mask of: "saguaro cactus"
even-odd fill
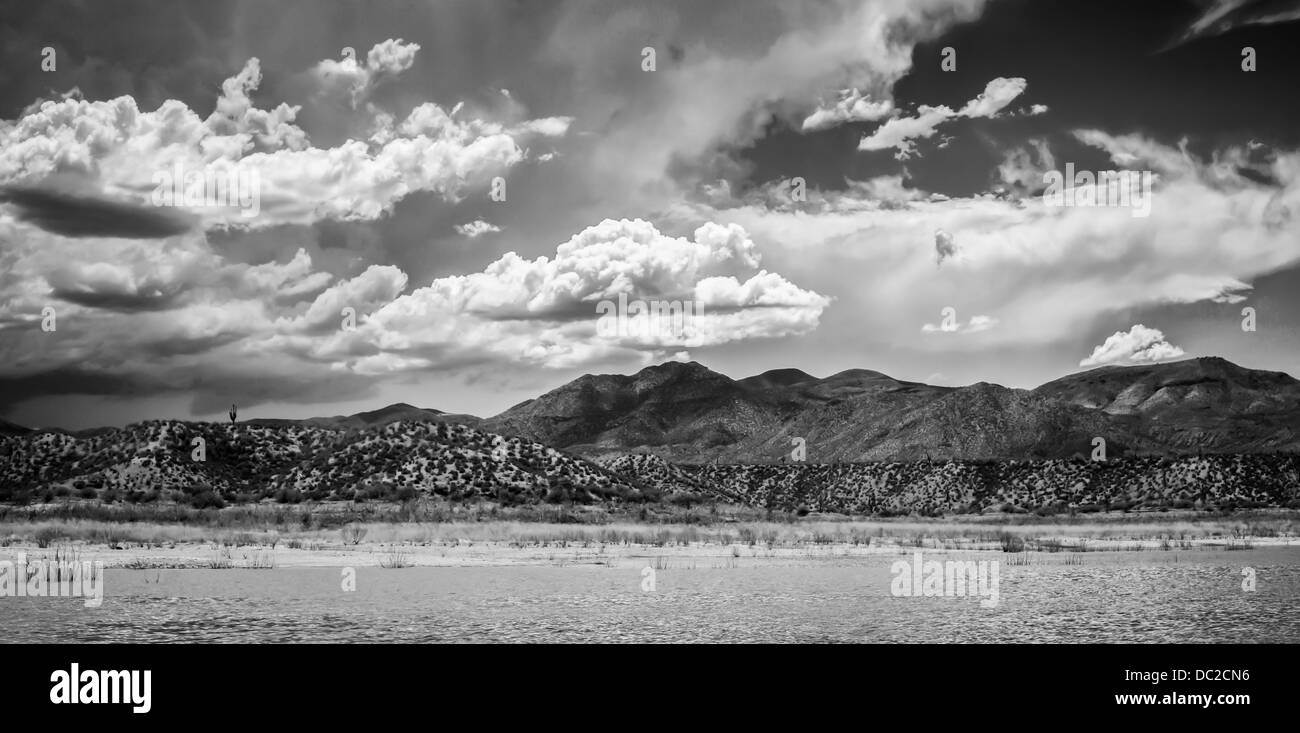
[[[230,420],[232,424],[236,422],[237,412],[236,405],[232,403],[229,413]]]

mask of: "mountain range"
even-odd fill
[[[655,454],[675,463],[775,463],[790,455],[793,438],[804,438],[808,462],[955,460],[1026,460],[1091,455],[1097,438],[1104,439],[1108,456],[1295,451],[1300,448],[1300,382],[1284,373],[1246,369],[1219,358],[1198,358],[1178,362],[1128,367],[1104,367],[1064,377],[1027,391],[983,382],[963,387],[945,387],[898,380],[878,372],[854,369],[819,379],[796,369],[781,369],[736,381],[694,362],[660,364],[631,375],[587,375],[479,423],[485,430],[524,437],[592,458],[633,452]]]
[[[257,419],[236,423],[159,420],[74,433],[0,424],[0,502],[71,499],[221,506],[228,502],[327,500],[485,499],[504,503],[723,500],[771,509],[875,514],[1293,506],[1300,506],[1300,383],[1285,374],[1252,370],[1210,358],[1147,366],[1098,368],[1025,390],[984,383],[959,388],[898,381],[878,372],[855,369],[819,379],[797,370],[775,370],[737,381],[693,362],[660,364],[631,375],[588,375],[487,419],[400,404],[354,415],[293,420]],[[807,460],[792,460],[791,439],[802,438]],[[1107,444],[1103,461],[1094,448],[1098,436]]]
[[[652,454],[678,464],[779,462],[791,455],[794,438],[803,438],[809,462],[956,460],[1029,460],[1092,455],[1096,438],[1104,439],[1107,456],[1282,452],[1300,451],[1300,382],[1285,373],[1247,369],[1215,356],[1160,364],[1103,367],[1063,377],[1032,389],[1009,388],[984,382],[957,388],[898,380],[876,371],[852,369],[819,379],[797,369],[780,369],[736,380],[694,362],[665,362],[629,375],[586,375],[486,419],[400,403],[354,415],[300,419],[257,418],[240,423],[269,427],[310,427],[334,430],[361,430],[401,422],[460,424],[537,443],[588,458],[610,458],[632,453]],[[0,436],[21,436],[30,429],[0,420]]]

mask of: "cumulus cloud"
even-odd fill
[[[400,295],[407,283],[407,275],[392,265],[372,265],[356,277],[337,283],[318,295],[303,315],[281,323],[290,331],[322,331],[339,328],[342,321],[344,308],[352,308],[356,317],[363,318],[391,302]]]
[[[0,185],[32,187],[51,177],[81,180],[81,187],[112,199],[143,206],[192,204],[188,191],[182,202],[170,193],[221,174],[237,175],[259,202],[252,217],[245,201],[193,209],[205,227],[250,228],[330,220],[371,220],[388,213],[397,202],[414,192],[427,191],[454,202],[471,188],[480,187],[526,158],[521,144],[533,138],[564,136],[571,121],[568,117],[500,121],[453,115],[433,102],[418,105],[401,121],[375,109],[370,140],[350,139],[333,148],[316,148],[295,121],[300,107],[281,104],[270,111],[256,108],[250,98],[262,79],[260,61],[251,58],[239,73],[225,81],[214,111],[204,119],[178,100],[168,100],[153,112],[141,112],[130,95],[99,102],[71,98],[45,102],[10,123],[0,123]],[[374,47],[366,60],[365,74],[395,74],[408,67],[418,46],[389,40]],[[356,62],[327,62],[338,70]]]
[[[1039,197],[976,196],[937,198],[913,189],[911,198],[888,207],[851,192],[809,197],[809,208],[765,206],[761,200],[739,199],[726,205],[695,203],[674,208],[674,220],[685,226],[697,220],[739,224],[787,270],[797,262],[802,285],[837,297],[826,318],[852,313],[848,322],[827,321],[885,343],[928,348],[1033,348],[1064,344],[1078,349],[1077,336],[1117,312],[1147,307],[1215,301],[1249,288],[1255,278],[1300,264],[1300,209],[1300,152],[1274,152],[1263,161],[1245,157],[1259,152],[1229,146],[1204,159],[1150,139],[1081,131],[1081,137],[1111,147],[1122,159],[1162,171],[1153,181],[1152,198],[1157,202],[1148,218],[1135,220],[1124,207],[1050,207]],[[997,314],[998,326],[971,340],[922,338],[915,324],[934,322],[935,305],[957,303],[968,313]],[[960,233],[960,249],[936,268],[937,250],[917,243],[935,241],[937,230]],[[1262,172],[1242,172],[1243,162],[1262,167]]]
[[[352,106],[356,107],[383,78],[397,75],[411,67],[420,48],[419,44],[407,43],[400,39],[389,39],[376,45],[369,51],[364,62],[359,61],[353,54],[338,60],[327,59],[320,61],[312,71],[323,92],[346,92]]]
[[[998,77],[987,83],[985,90],[974,99],[970,100],[957,114],[961,116],[973,118],[992,117],[1022,94],[1028,86],[1025,78],[1006,78]]]
[[[887,121],[870,134],[861,139],[858,149],[864,151],[897,149],[896,158],[907,159],[915,153],[915,145],[914,140],[932,137],[940,124],[955,116],[953,110],[946,106],[933,107],[921,104],[916,115],[911,117],[896,117]]]
[[[893,101],[889,99],[874,101],[857,89],[847,89],[840,92],[838,100],[832,104],[820,106],[804,119],[801,129],[805,132],[827,129],[848,122],[876,121],[885,117],[894,111]]]
[[[781,0],[753,0],[744,29],[728,23],[735,10],[704,3],[658,6],[563,3],[529,15],[536,29],[500,35],[515,52],[498,55],[466,31],[523,27],[515,10],[420,11],[413,22],[435,19],[437,45],[390,40],[350,57],[286,69],[281,60],[301,56],[266,43],[265,23],[249,34],[246,13],[194,54],[194,63],[131,86],[82,83],[93,95],[40,102],[0,125],[0,186],[50,189],[53,176],[79,177],[77,197],[151,207],[158,172],[226,165],[258,176],[261,206],[255,218],[233,207],[174,207],[198,220],[186,231],[136,228],[127,211],[109,211],[103,229],[80,237],[59,229],[60,208],[0,204],[0,401],[68,391],[195,394],[195,405],[253,404],[258,398],[343,400],[382,382],[374,374],[475,367],[474,377],[520,365],[582,365],[662,354],[678,358],[707,345],[812,332],[830,303],[790,262],[759,260],[748,231],[738,236],[730,225],[667,227],[659,215],[698,183],[743,170],[745,147],[766,135],[775,120],[795,129],[824,101],[846,119],[869,116],[911,66],[914,47],[980,15],[984,0],[832,2],[793,7]],[[513,173],[511,196],[552,173],[544,194],[508,207],[499,244],[517,252],[485,266],[486,249],[449,264],[439,248],[454,225],[476,218],[436,205],[428,227],[412,226],[414,206],[375,226],[413,193],[451,204],[479,193],[494,176]],[[705,310],[681,331],[604,337],[595,332],[596,304],[626,295],[636,301],[696,301]],[[903,208],[917,195],[898,180],[873,180],[816,196],[817,207]],[[652,218],[654,235],[633,232],[575,246],[581,257],[547,248],[610,211]],[[53,304],[59,311],[59,339],[37,340],[41,307]],[[678,252],[685,240],[692,262],[684,271],[645,253],[661,245]],[[659,70],[651,75],[625,60],[644,44],[659,48]],[[214,68],[230,77],[205,104],[197,79],[217,79]],[[273,49],[242,66],[222,67],[248,47]],[[592,255],[621,241],[631,255],[606,262]],[[338,328],[345,306],[358,311],[356,331]],[[421,97],[421,88],[447,90],[447,99]],[[527,159],[551,161],[541,171],[518,165]],[[101,90],[140,89],[120,98]]]
[[[604,220],[557,247],[554,256],[528,260],[510,252],[477,273],[440,278],[375,310],[355,332],[337,334],[309,345],[315,358],[344,364],[359,373],[382,373],[434,368],[443,363],[497,359],[553,367],[571,366],[620,355],[661,354],[741,340],[795,335],[815,328],[830,299],[794,285],[779,275],[759,267],[760,258],[754,244],[741,227],[706,224],[696,229],[692,238],[667,236],[644,220]],[[676,329],[633,326],[612,331],[597,329],[599,304],[635,301],[693,303],[698,310]]]
[[[18,225],[14,219],[0,215],[0,332],[0,405],[50,394],[153,395],[171,393],[189,394],[198,402],[227,402],[231,391],[292,399],[346,391],[328,368],[312,368],[285,354],[259,350],[253,341],[277,330],[276,317],[298,311],[332,281],[329,274],[314,271],[311,257],[303,250],[288,259],[253,265],[229,262],[212,252],[200,232],[162,239],[68,238]],[[40,314],[49,306],[57,316],[57,339],[39,330]],[[350,390],[363,391],[367,386],[358,379]]]
[[[952,119],[965,118],[991,118],[1022,94],[1028,86],[1024,78],[1006,78],[998,77],[989,82],[983,92],[956,111],[945,105],[935,106],[921,105],[914,116],[893,117],[860,140],[858,149],[865,151],[897,149],[896,158],[905,160],[915,154],[915,140],[932,137],[940,125]]]
[[[482,219],[478,219],[467,223],[455,226],[455,230],[462,235],[473,239],[489,233],[494,233],[502,231],[501,228]]]
[[[196,404],[220,404],[222,390],[239,389],[242,404],[251,404],[264,389],[282,399],[321,397],[314,384],[328,384],[342,395],[364,392],[375,375],[454,369],[483,364],[570,367],[616,358],[659,359],[685,350],[739,341],[798,335],[814,330],[830,300],[763,267],[757,246],[738,225],[704,224],[687,237],[666,235],[644,220],[605,220],[573,236],[550,255],[527,260],[511,251],[477,273],[437,278],[408,292],[408,275],[393,265],[372,265],[353,277],[337,278],[316,270],[312,257],[301,249],[290,259],[254,265],[229,263],[209,249],[201,231],[161,240],[73,239],[42,233],[19,238],[20,223],[0,214],[0,263],[6,266],[0,281],[0,386],[0,403],[67,389],[37,376],[76,372],[78,388],[110,394],[129,393],[145,381],[157,392],[194,390]],[[599,329],[600,303],[634,302],[690,305],[689,315],[678,325],[638,321],[648,315],[627,310],[628,329]],[[39,341],[41,308],[54,303],[59,316],[59,339]]]
[[[1094,349],[1091,355],[1080,361],[1080,366],[1089,367],[1113,364],[1154,362],[1181,357],[1185,353],[1180,347],[1170,344],[1160,330],[1137,324],[1131,327],[1128,332],[1117,331]]]

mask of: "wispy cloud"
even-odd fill
[[[992,118],[1024,92],[1028,82],[1023,78],[999,78],[990,81],[983,92],[955,111],[951,107],[921,105],[914,116],[893,117],[861,140],[857,149],[865,151],[897,149],[896,158],[906,159],[915,154],[915,140],[932,137],[940,125],[950,120],[964,118]]]
[[[1205,0],[1203,11],[1168,48],[1184,44],[1195,40],[1224,34],[1244,27],[1300,21],[1300,3],[1296,0]]]

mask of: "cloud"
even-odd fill
[[[204,228],[253,228],[331,220],[374,220],[391,211],[396,203],[414,192],[427,192],[457,202],[469,190],[482,187],[527,157],[521,145],[531,139],[564,136],[572,119],[565,117],[497,120],[453,115],[431,101],[417,105],[401,121],[370,106],[370,139],[349,139],[331,148],[316,147],[295,121],[300,107],[281,104],[270,111],[256,108],[250,98],[262,81],[260,61],[254,58],[224,83],[213,114],[203,119],[181,102],[168,99],[154,112],[141,112],[130,95],[104,101],[67,100],[44,102],[11,123],[0,122],[0,185],[31,188],[52,177],[79,180],[81,189],[136,207],[176,202],[157,200],[173,188],[175,178],[191,179],[228,171],[249,182],[258,206],[203,206],[192,211]],[[395,74],[408,67],[418,46],[391,41],[377,45],[368,56],[366,73]],[[130,209],[118,207],[112,216],[89,200],[78,204],[104,227],[122,219]],[[52,226],[65,217],[43,216],[38,221]],[[511,117],[523,107],[512,101]]]
[[[1252,286],[1245,283],[1238,282],[1226,284],[1222,290],[1208,299],[1213,302],[1218,303],[1235,304],[1243,302],[1248,298],[1241,293],[1252,290]]]
[[[970,100],[958,113],[959,116],[973,118],[992,117],[1022,94],[1028,86],[1025,78],[1006,78],[998,77],[987,83],[985,90],[974,99]]]
[[[805,132],[828,129],[849,122],[875,121],[890,115],[894,109],[892,100],[888,99],[873,101],[857,89],[844,89],[839,94],[839,99],[831,105],[822,105],[804,119],[801,129]]]
[[[156,176],[180,163],[186,174],[228,165],[260,182],[260,213],[246,218],[238,207],[166,207],[196,219],[191,229],[160,238],[72,237],[40,228],[15,205],[0,206],[0,386],[21,384],[14,397],[76,392],[194,395],[194,405],[251,405],[258,399],[339,401],[382,385],[414,380],[413,372],[536,375],[536,366],[611,364],[756,339],[813,334],[832,303],[790,262],[761,259],[748,231],[723,224],[670,227],[659,215],[697,185],[747,170],[746,148],[780,124],[795,130],[822,104],[848,119],[869,116],[911,68],[914,48],[981,14],[983,0],[847,1],[792,6],[782,0],[753,0],[743,29],[730,22],[734,9],[701,2],[660,5],[559,3],[542,8],[419,8],[401,18],[424,47],[395,38],[346,59],[332,52],[348,40],[316,38],[320,55],[303,63],[300,50],[275,44],[275,29],[247,9],[179,25],[187,52],[141,66],[136,55],[113,62],[114,83],[76,75],[87,96],[41,101],[0,123],[0,186],[49,188],[52,177],[78,178],[77,195],[151,208]],[[596,304],[622,295],[647,301],[691,300],[705,308],[688,329],[602,337],[596,330]],[[847,192],[817,192],[813,207],[902,208],[919,195],[897,178],[854,182]],[[510,177],[511,205],[493,216],[492,248],[466,247],[453,228],[489,214],[476,203],[495,175]],[[58,339],[38,332],[40,311],[49,304],[59,311]],[[357,39],[381,40],[382,13],[357,26]],[[638,51],[647,44],[659,49],[657,72],[641,72]],[[327,9],[307,35],[353,20]],[[345,306],[359,311],[355,332],[339,328]],[[597,233],[566,250],[569,240],[595,222]],[[615,227],[602,220],[611,211],[634,223]],[[481,44],[485,27],[505,45]],[[761,250],[780,253],[783,243],[767,240]],[[686,259],[652,254],[660,245]]]
[[[1176,149],[1139,134],[1114,134],[1094,129],[1073,130],[1073,136],[1082,143],[1105,151],[1113,163],[1121,167],[1133,169],[1141,167],[1149,168],[1166,175],[1182,176],[1195,174],[1199,165],[1188,153],[1185,139],[1181,141]]]
[[[745,205],[761,206],[768,210],[801,211],[810,214],[859,209],[905,208],[908,203],[925,198],[924,192],[908,187],[903,175],[886,175],[860,181],[846,178],[843,190],[810,188],[804,190],[804,200],[795,200],[792,179],[782,179],[751,187],[739,196],[734,194],[729,183],[724,180],[712,185],[702,185],[701,198],[717,207],[730,208]]]
[[[396,267],[389,265],[372,265],[358,276],[334,285],[319,294],[301,317],[283,321],[278,325],[287,325],[288,330],[319,332],[340,328],[344,308],[351,308],[360,320],[391,302],[401,294],[407,284],[407,275]]]
[[[1002,160],[997,169],[999,180],[1010,190],[1020,195],[1025,195],[1040,192],[1045,188],[1044,175],[1047,171],[1056,170],[1056,160],[1044,139],[1030,139],[1027,147],[1018,147],[1006,151]]]
[[[888,98],[893,84],[911,69],[914,44],[936,38],[954,25],[977,18],[984,0],[922,0],[918,2],[830,2],[792,8],[780,0],[756,0],[746,6],[747,26],[721,40],[718,29],[732,27],[731,9],[716,4],[696,3],[662,7],[614,5],[600,12],[575,4],[562,15],[550,40],[547,62],[578,70],[570,86],[588,91],[572,113],[600,136],[593,139],[582,183],[603,198],[623,197],[643,211],[671,203],[679,192],[742,166],[738,153],[766,134],[775,119],[797,130],[826,96],[848,88],[875,102]],[[658,47],[658,69],[653,73],[641,72],[639,65],[626,63],[629,43]],[[664,52],[670,43],[688,50],[678,58]]]
[[[1154,362],[1181,357],[1185,354],[1182,349],[1169,343],[1160,330],[1136,324],[1127,332],[1117,331],[1094,349],[1091,355],[1080,361],[1079,365],[1085,367],[1124,363]]]
[[[669,236],[644,220],[606,220],[579,232],[549,255],[527,260],[511,251],[477,273],[436,278],[408,292],[408,275],[393,265],[371,265],[355,276],[338,279],[317,271],[309,253],[259,265],[231,264],[209,250],[202,233],[192,232],[165,240],[71,239],[47,234],[18,238],[19,223],[0,215],[0,239],[13,248],[1,250],[0,305],[0,392],[18,399],[85,389],[101,394],[191,393],[197,405],[220,405],[233,390],[250,406],[261,394],[287,400],[323,398],[319,384],[329,384],[335,400],[372,390],[375,375],[466,369],[477,365],[575,367],[619,358],[645,360],[718,344],[805,334],[816,328],[829,299],[762,267],[758,248],[739,225],[704,224],[689,237]],[[626,312],[628,329],[602,330],[600,303],[627,301],[693,303],[692,314],[676,329]],[[38,330],[42,308],[53,303],[59,317],[56,339]],[[39,375],[78,374],[78,382],[56,383]],[[343,320],[346,307],[355,311],[355,329]],[[5,388],[22,383],[28,391]]]
[[[957,250],[952,235],[941,229],[935,231],[935,245],[937,260],[937,264],[942,264],[945,258],[951,257],[955,255]]]
[[[921,104],[915,117],[896,117],[887,121],[870,134],[861,139],[858,147],[859,151],[870,151],[898,149],[898,159],[907,159],[916,152],[913,140],[928,138],[934,135],[938,126],[954,116],[953,110],[946,106],[932,107]]]
[[[1281,0],[1277,2],[1257,2],[1253,0],[1211,0],[1204,3],[1203,13],[1192,21],[1184,31],[1168,48],[1184,44],[1197,39],[1215,36],[1249,26],[1291,22],[1300,20],[1300,3],[1295,0]]]
[[[312,72],[321,90],[326,93],[346,93],[353,108],[357,107],[383,78],[395,76],[413,66],[416,53],[421,49],[418,43],[407,43],[400,39],[389,39],[374,46],[367,55],[364,64],[351,55],[340,60],[326,59],[318,63]]]
[[[17,220],[31,224],[49,232],[69,237],[114,237],[138,239],[155,239],[178,235],[195,226],[192,218],[178,212],[90,196],[80,196],[52,189],[11,187],[0,189],[0,202],[14,207]]]
[[[455,230],[460,234],[472,239],[477,238],[485,234],[499,232],[503,229],[482,219],[478,219],[467,223],[455,226]]]
[[[922,333],[959,333],[963,334],[976,333],[989,330],[998,324],[998,319],[984,315],[976,315],[971,317],[965,325],[954,319],[943,321],[939,324],[925,323],[921,328]]]
[[[666,236],[644,220],[604,220],[558,246],[553,256],[527,260],[510,252],[477,273],[439,278],[376,309],[354,333],[342,332],[307,345],[314,358],[339,364],[359,373],[376,374],[435,368],[447,364],[499,360],[552,367],[568,367],[618,356],[655,355],[737,341],[795,335],[812,330],[830,299],[796,286],[775,273],[758,267],[760,258],[752,241],[741,227],[706,224],[696,229],[692,238]],[[686,319],[681,329],[645,328],[636,320],[617,333],[598,329],[599,302],[617,303],[621,296],[628,301],[695,303],[701,311]]]
[[[1125,207],[1049,207],[1040,196],[1005,197],[986,194],[941,199],[911,187],[909,197],[888,206],[854,190],[827,195],[810,189],[807,204],[770,206],[760,197],[683,204],[673,209],[670,224],[686,227],[699,220],[739,224],[781,269],[804,287],[836,297],[825,317],[825,333],[866,335],[873,344],[919,349],[1008,349],[1081,348],[1077,338],[1120,311],[1206,302],[1246,289],[1259,277],[1300,265],[1300,218],[1283,212],[1300,211],[1300,152],[1273,152],[1262,161],[1252,157],[1260,152],[1229,146],[1202,158],[1147,138],[1080,131],[1081,137],[1106,145],[1135,165],[1156,161],[1151,195],[1156,203],[1147,219],[1133,218]],[[998,326],[983,332],[980,339],[934,339],[918,333],[917,324],[934,321],[936,304],[954,303],[965,313],[997,314]],[[937,231],[960,234],[959,250],[936,269]],[[1263,171],[1243,173],[1243,163]],[[1025,154],[1034,162],[1033,145]]]
[[[953,119],[964,118],[991,118],[1022,94],[1028,86],[1024,78],[1005,78],[999,77],[988,82],[983,92],[956,111],[947,106],[918,106],[916,115],[908,117],[893,117],[860,140],[858,149],[864,151],[897,149],[896,159],[906,159],[915,154],[915,140],[933,137],[939,125]]]

